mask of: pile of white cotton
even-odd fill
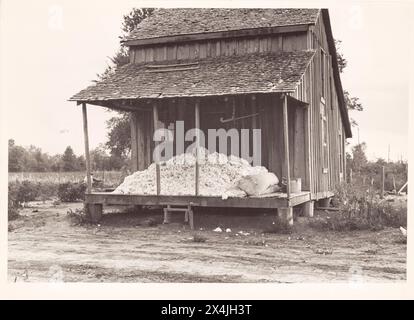
[[[266,168],[261,166],[251,166],[246,160],[232,155],[228,156],[216,152],[210,153],[204,148],[200,148],[198,153],[199,155],[199,195],[204,196],[237,197],[243,197],[247,194],[236,187],[240,178],[245,176],[268,172]],[[160,175],[161,195],[195,195],[195,168],[196,158],[194,153],[185,153],[174,157],[165,162],[160,162]],[[129,194],[152,195],[156,195],[156,166],[153,162],[146,170],[136,172],[125,178],[124,182],[115,189],[114,193]]]

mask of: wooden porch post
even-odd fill
[[[158,159],[155,159],[156,165],[156,189],[157,195],[160,195],[161,188],[160,183],[160,168]],[[157,102],[154,102],[153,106],[153,110],[154,132],[158,129],[158,118],[159,120],[158,113],[158,107]],[[157,145],[156,141],[155,144],[156,145]]]
[[[289,147],[288,126],[288,121],[287,100],[287,96],[285,93],[283,96],[283,121],[284,139],[284,143],[285,163],[285,167],[287,183],[286,192],[287,190],[287,195],[288,201],[290,198],[290,166]]]
[[[86,103],[82,103],[83,123],[84,135],[85,155],[86,165],[87,185],[87,193],[91,193],[92,188],[91,173],[90,161],[89,146],[88,130],[87,115]]]
[[[200,103],[198,99],[197,99],[195,103],[195,121],[196,137],[196,152],[195,173],[195,195],[198,196],[199,194],[199,164],[198,160],[199,154],[199,142],[200,136],[198,131],[200,128],[200,114],[199,105]]]
[[[130,115],[131,138],[131,168],[133,172],[137,171],[139,170],[138,165],[138,160],[137,139],[137,115],[135,112],[131,112]],[[138,151],[142,152],[142,149]]]

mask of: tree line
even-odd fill
[[[384,169],[384,184],[385,190],[391,191],[393,190],[397,191],[407,182],[408,176],[408,162],[403,160],[397,161],[387,161],[383,158],[379,158],[374,161],[369,161],[366,156],[366,150],[367,146],[365,142],[363,142],[352,147],[351,152],[346,154],[347,179],[348,181],[353,180],[354,183],[363,184],[367,186],[372,185],[378,189],[380,188],[383,167]],[[353,176],[350,177],[351,171]]]
[[[83,155],[76,155],[71,146],[67,146],[62,154],[50,155],[44,152],[39,148],[35,146],[24,147],[16,144],[13,139],[9,139],[8,144],[8,166],[9,172],[62,172],[85,171],[85,159]],[[127,164],[126,157],[122,157],[113,152],[108,153],[106,147],[101,145],[90,151],[91,165],[93,171],[105,171],[119,170]]]

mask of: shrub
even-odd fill
[[[22,181],[15,181],[9,182],[8,189],[9,195],[11,196],[12,200],[16,202],[19,206],[26,202],[38,200],[44,200],[49,199],[57,195],[58,184],[51,182],[34,182],[27,180]]]
[[[30,201],[34,201],[40,195],[39,190],[37,183],[36,183],[26,180],[21,182],[17,182],[17,190],[16,199],[19,204],[24,203]]]
[[[394,206],[389,202],[379,197],[372,188],[343,183],[336,188],[335,196],[332,200],[333,205],[341,209],[334,213],[327,219],[316,219],[310,222],[310,226],[318,229],[338,231],[367,230],[365,229],[379,230],[387,226],[397,227],[402,226],[406,226],[407,220],[407,213],[406,206],[402,206],[398,207]]]
[[[17,199],[18,195],[19,184],[17,183],[9,183],[8,188],[8,220],[10,221],[15,219],[19,216],[18,211],[18,210],[21,205]]]
[[[29,201],[33,201],[37,199],[40,193],[39,184],[25,180],[21,182],[18,181],[14,182],[9,182],[8,189],[9,203],[13,203],[12,206],[18,208],[24,203]]]
[[[59,199],[63,202],[72,202],[85,199],[84,198],[84,194],[86,189],[86,184],[82,183],[74,183],[68,182],[59,185],[57,194]]]
[[[52,199],[52,198],[57,196],[57,193],[59,184],[52,182],[38,182],[37,185],[39,194],[38,198],[40,199],[38,200],[43,200]]]
[[[17,203],[13,197],[13,194],[9,193],[11,192],[9,190],[8,199],[8,221],[16,219],[19,216],[18,211],[18,207],[19,207]]]

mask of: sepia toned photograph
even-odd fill
[[[327,7],[258,7],[231,6],[155,7],[136,1],[1,1],[1,115],[8,151],[4,150],[8,169],[7,214],[7,283],[275,283],[404,284],[407,280],[407,232],[409,97],[410,26],[413,12],[411,2],[364,1]]]

